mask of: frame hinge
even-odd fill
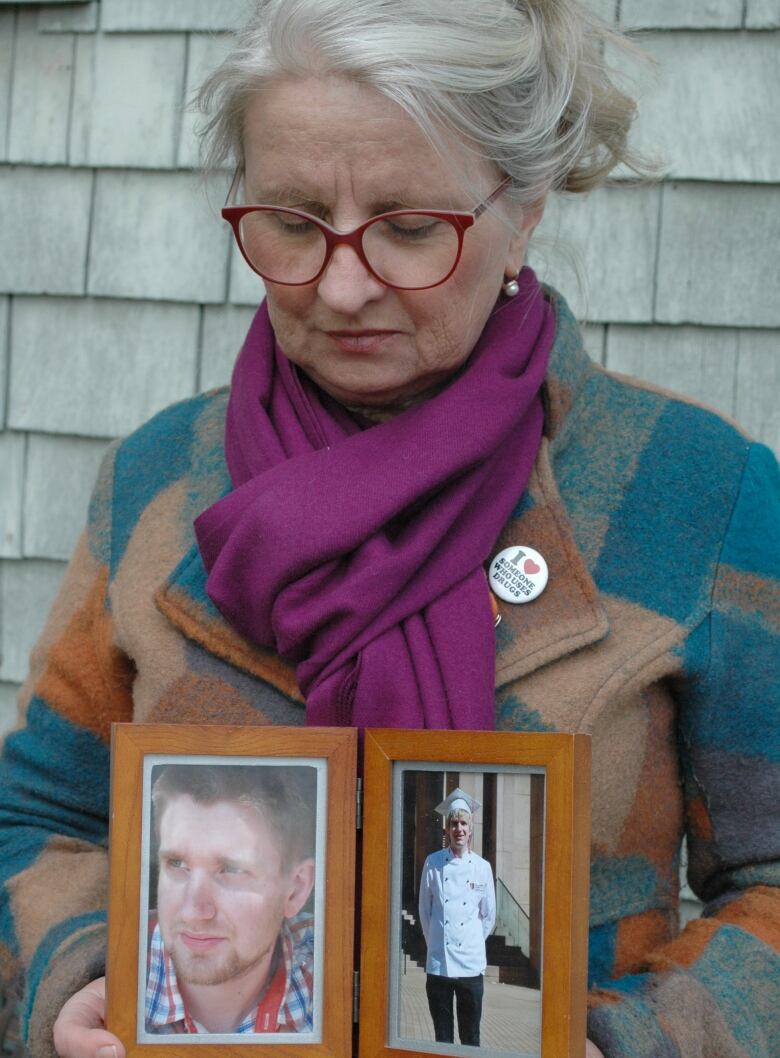
[[[359,830],[362,828],[363,807],[363,778],[357,778],[356,785],[356,829]]]
[[[359,1019],[360,982],[360,975],[359,971],[353,971],[353,1023],[357,1024]]]

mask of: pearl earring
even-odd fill
[[[515,297],[519,292],[520,288],[516,275],[505,280],[502,287],[504,294],[508,297]]]

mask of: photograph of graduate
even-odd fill
[[[151,790],[152,812],[144,1024],[147,1034],[236,1034],[313,1032],[315,918],[312,913],[315,864],[317,769],[309,766],[221,764],[169,764],[153,768]]]
[[[544,792],[544,776],[521,769],[503,772],[457,771],[405,769],[402,775],[403,832],[400,877],[400,953],[396,953],[399,1043],[412,1041],[473,1048],[538,1056],[541,1048],[541,967]]]
[[[462,1044],[479,1046],[486,959],[486,940],[495,925],[496,907],[493,873],[490,864],[472,849],[473,817],[481,804],[458,787],[435,810],[444,817],[448,846],[429,855],[424,862],[419,889],[419,918],[427,948],[426,971],[426,993],[437,1042],[454,1042],[453,1001],[457,1012],[458,1032]]]

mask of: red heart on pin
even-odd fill
[[[530,575],[540,572],[541,567],[532,560],[533,559],[528,558],[525,562],[523,568],[524,572]]]

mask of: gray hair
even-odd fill
[[[635,102],[614,84],[602,54],[607,44],[634,51],[633,46],[585,9],[578,0],[259,0],[250,22],[238,33],[234,49],[203,84],[196,101],[207,119],[201,130],[205,165],[210,168],[232,161],[241,166],[244,112],[252,94],[268,80],[280,75],[341,74],[374,88],[403,108],[440,150],[442,130],[455,134],[466,148],[511,177],[511,196],[525,207],[534,204],[549,190],[583,192],[600,185],[620,162],[641,174],[644,164],[627,146],[627,134],[635,113]]]

